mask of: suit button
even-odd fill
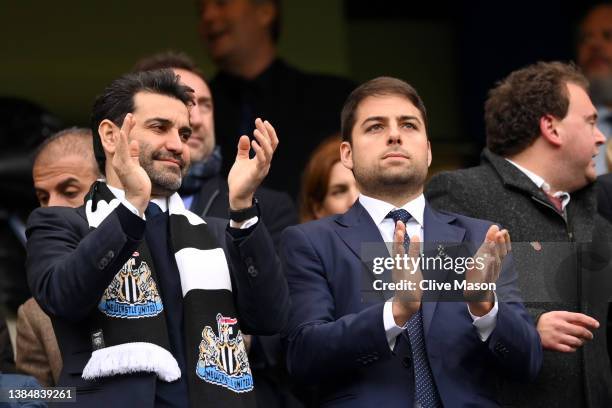
[[[106,258],[109,260],[111,260],[114,256],[115,255],[113,251],[111,250],[106,254]]]
[[[108,260],[107,262],[106,258],[104,258],[100,260],[98,264],[98,268],[101,270],[105,269],[108,264]]]
[[[247,269],[248,274],[252,277],[254,278],[255,277],[258,275],[258,270],[252,265],[250,265]]]
[[[408,356],[406,356],[402,358],[402,364],[405,366],[403,367],[410,368],[412,365],[412,358]]]
[[[252,257],[248,257],[244,259],[245,264],[249,266],[252,266],[254,262],[253,263],[253,259]]]

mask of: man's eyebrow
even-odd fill
[[[586,120],[589,121],[594,121],[596,122],[598,118],[598,114],[599,113],[595,112],[590,115],[586,116]]]
[[[365,119],[362,123],[363,124],[364,124],[371,121],[387,121],[389,117],[381,116],[373,116]],[[416,120],[417,122],[421,123],[421,121],[417,116],[411,115],[403,115],[396,118],[396,119],[400,121],[412,120]]]
[[[63,188],[67,187],[71,184],[75,183],[78,184],[79,182],[79,180],[77,178],[73,177],[69,177],[58,184],[58,188]]]
[[[380,121],[384,122],[388,120],[388,118],[383,116],[373,116],[366,118],[362,123],[362,124],[366,124],[368,122],[372,122],[376,121],[376,122]]]
[[[401,121],[411,120],[415,120],[420,123],[421,123],[421,121],[417,116],[411,115],[403,115],[397,118],[397,119]]]
[[[154,118],[146,119],[145,124],[148,125],[156,122],[164,126],[170,126],[174,123],[170,120],[165,118],[161,118],[158,117]]]

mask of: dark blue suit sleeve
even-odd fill
[[[503,269],[497,282],[498,310],[496,325],[488,340],[488,347],[496,360],[501,372],[507,377],[524,381],[533,381],[536,377],[540,370],[543,356],[540,337],[531,318],[523,305],[517,282],[518,276],[513,265],[512,255],[509,254],[504,261]]]
[[[89,231],[87,222],[75,209],[62,207],[42,208],[36,209],[29,218],[27,232],[27,259],[26,263],[28,282],[33,296],[47,314],[76,322],[86,317],[96,305],[109,283],[138,246],[144,235],[145,222],[120,204],[96,229]]]
[[[271,238],[262,222],[258,222],[246,236],[237,236],[229,232],[229,226],[225,236],[229,259],[232,269],[232,283],[235,288],[235,296],[243,330],[248,334],[265,335],[277,334],[284,328],[287,321],[290,303],[288,286],[285,278]]]
[[[334,297],[329,287],[328,276],[322,261],[307,236],[298,226],[286,229],[283,235],[282,263],[288,280],[292,304],[288,327],[284,335],[287,345],[287,361],[289,372],[299,380],[305,383],[320,383],[327,378],[332,378],[391,356],[391,352],[386,338],[383,321],[383,303],[366,308],[357,313],[349,314],[336,318]]]

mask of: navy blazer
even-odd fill
[[[286,334],[289,372],[303,382],[317,386],[321,406],[348,407],[411,407],[414,400],[414,382],[411,355],[407,341],[399,337],[394,352],[390,350],[383,324],[383,296],[368,304],[363,285],[371,281],[371,271],[363,267],[367,260],[360,259],[362,243],[383,241],[380,232],[363,206],[358,201],[347,213],[288,228],[283,236],[282,260],[288,280],[292,303]],[[422,307],[425,339],[429,361],[441,399],[445,407],[497,406],[496,388],[500,377],[505,376],[530,380],[536,376],[541,366],[542,354],[539,335],[519,299],[515,272],[507,261],[497,283],[497,297],[515,301],[500,302],[495,329],[486,341],[481,341],[465,302],[423,302]],[[474,252],[484,239],[490,223],[454,214],[435,211],[427,203],[424,215],[424,239],[426,243],[473,243]]]
[[[143,238],[144,222],[120,204],[96,229],[89,229],[83,206],[77,209],[62,207],[39,208],[32,213],[28,222],[27,263],[28,281],[34,297],[43,309],[51,318],[64,363],[58,386],[77,387],[78,406],[98,407],[154,407],[156,375],[147,373],[117,376],[94,381],[86,381],[81,378],[82,371],[92,353],[91,334],[95,329],[86,318],[116,273],[136,249]],[[249,233],[238,239],[226,231],[228,221],[207,217],[207,223],[223,248],[228,259],[233,292],[242,330],[249,334],[271,335],[280,331],[286,322],[288,305],[288,291],[273,244],[262,222]]]

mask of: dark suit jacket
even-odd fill
[[[567,407],[589,406],[593,407],[612,406],[612,381],[606,347],[607,300],[611,271],[609,263],[610,245],[609,224],[596,214],[595,197],[592,186],[572,193],[567,209],[567,220],[558,213],[542,191],[523,173],[503,158],[485,149],[481,165],[473,168],[442,173],[432,178],[426,188],[425,195],[434,207],[496,222],[508,229],[513,242],[513,256],[519,275],[519,284],[527,309],[535,320],[544,312],[559,310],[585,313],[599,321],[601,325],[594,333],[594,340],[588,342],[574,354],[545,351],[542,371],[534,384],[529,386],[508,384],[505,388],[503,403],[509,406],[536,407],[562,406]]]
[[[86,381],[81,378],[82,371],[92,352],[91,333],[96,329],[90,326],[87,317],[116,273],[139,245],[144,235],[144,222],[120,204],[95,230],[89,230],[83,206],[77,209],[61,207],[42,208],[33,211],[28,223],[28,251],[27,268],[30,287],[41,308],[51,317],[64,364],[58,386],[77,386],[78,401],[89,406],[132,406],[153,407],[155,393],[155,376],[147,373],[119,376],[97,381]],[[262,223],[258,223],[250,233],[240,238],[234,238],[226,229],[227,223],[220,220],[210,220],[210,225],[224,248],[230,267],[233,291],[242,329],[245,333],[262,334],[273,334],[281,330],[287,318],[288,292],[273,245]]]
[[[238,78],[225,72],[219,72],[209,84],[215,105],[214,114],[216,139],[221,147],[223,158],[235,158],[238,138],[243,134],[252,135],[255,118],[259,117],[270,121],[278,134],[280,141],[269,173],[264,181],[265,186],[282,191],[287,191],[293,198],[297,198],[302,171],[305,167],[311,153],[325,138],[341,131],[339,118],[343,103],[355,85],[352,81],[336,76],[306,73],[278,58],[263,72],[256,78],[249,80]],[[234,161],[225,160],[223,174],[227,174]],[[249,119],[246,124],[247,129],[241,129],[242,117],[248,112]]]
[[[598,177],[596,185],[597,197],[598,212],[605,218],[612,223],[612,173],[609,173]]]
[[[255,197],[258,199],[261,212],[262,220],[270,234],[276,248],[279,247],[281,232],[287,227],[298,223],[297,211],[290,196],[286,193],[262,187],[261,187],[256,190]],[[214,217],[227,219],[229,215],[229,191],[226,177],[225,178],[218,175],[206,180],[200,191],[194,197],[190,210],[202,217]]]
[[[257,336],[253,341],[249,356],[252,372],[258,385],[257,395],[258,405],[266,408],[281,407],[285,408],[299,406],[295,398],[288,389],[287,380],[282,348],[278,334],[273,336]],[[255,193],[261,212],[261,220],[266,226],[277,250],[280,245],[281,233],[287,227],[298,223],[297,211],[291,198],[287,193],[270,189],[260,186]],[[226,178],[217,175],[205,181],[201,189],[195,194],[190,210],[202,217],[212,217],[227,218],[229,210],[229,190]]]
[[[383,299],[380,293],[367,303],[363,284],[372,281],[372,271],[363,267],[362,243],[382,243],[380,232],[358,200],[347,213],[288,228],[284,234],[282,260],[287,274],[292,300],[292,306],[287,333],[289,372],[300,380],[318,386],[322,406],[347,407],[411,407],[414,400],[413,387],[414,382],[410,351],[399,335],[394,352],[390,350],[383,324]],[[541,364],[540,340],[523,306],[518,302],[499,302],[496,327],[486,342],[481,342],[464,301],[458,302],[424,302],[422,306],[425,341],[430,364],[444,407],[496,406],[496,381],[504,375],[527,379],[535,377]],[[474,251],[483,240],[490,224],[458,215],[436,212],[426,205],[424,217],[424,238],[426,243],[475,243]],[[497,291],[500,297],[518,298],[513,270],[506,268],[499,279]]]

